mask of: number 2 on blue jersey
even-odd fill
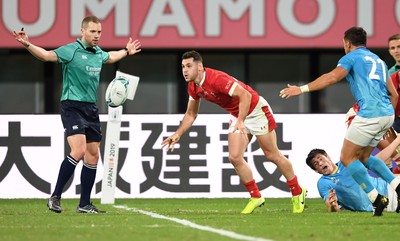
[[[380,76],[376,73],[377,71],[377,64],[379,64],[382,70],[383,78],[383,80],[386,84],[386,77],[385,66],[384,62],[380,59],[379,58],[376,60],[372,58],[369,56],[365,56],[364,59],[371,62],[372,63],[372,67],[370,72],[369,74],[369,78],[372,80],[380,80]]]

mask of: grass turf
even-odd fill
[[[71,199],[62,199],[63,213],[57,214],[49,211],[46,206],[46,199],[0,199],[0,239],[5,241],[24,240],[52,241],[75,240],[94,240],[98,241],[113,240],[119,241],[130,240],[155,240],[170,241],[183,240],[187,241],[234,240],[271,240],[279,241],[302,240],[318,241],[323,240],[345,240],[360,241],[376,239],[381,240],[388,240],[393,239],[393,235],[399,227],[400,214],[385,212],[383,217],[373,217],[372,213],[343,211],[339,213],[328,213],[321,199],[307,199],[307,208],[303,214],[293,214],[291,210],[291,201],[287,198],[267,198],[265,207],[257,208],[252,215],[241,215],[240,210],[248,203],[246,199],[229,198],[224,199],[122,199],[116,200],[116,204],[161,215],[170,219],[161,219],[128,209],[122,209],[109,205],[100,205],[98,200],[94,200],[94,204],[100,209],[107,210],[106,214],[79,214],[74,211],[79,200]],[[237,234],[236,238],[209,231],[182,225],[172,219],[183,220],[205,227],[232,232]]]

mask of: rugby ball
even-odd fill
[[[106,102],[108,106],[113,107],[117,107],[121,105],[126,101],[128,89],[127,86],[130,82],[124,78],[120,77],[117,77],[110,82],[106,90],[105,97]]]

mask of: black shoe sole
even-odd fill
[[[54,212],[57,213],[61,213],[62,211],[61,210],[57,210],[51,209],[49,207],[49,210]]]

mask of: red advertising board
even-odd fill
[[[86,15],[95,15],[102,20],[102,38],[100,46],[104,48],[119,48],[125,45],[129,36],[141,40],[143,48],[309,48],[341,48],[343,31],[353,26],[360,26],[365,28],[368,34],[368,47],[387,47],[387,37],[399,32],[400,12],[400,0],[230,0],[75,0],[66,1],[56,0],[0,0],[1,13],[0,18],[0,48],[18,48],[22,46],[12,38],[11,31],[24,27],[32,43],[45,47],[51,48],[73,41],[80,36],[80,22]]]

